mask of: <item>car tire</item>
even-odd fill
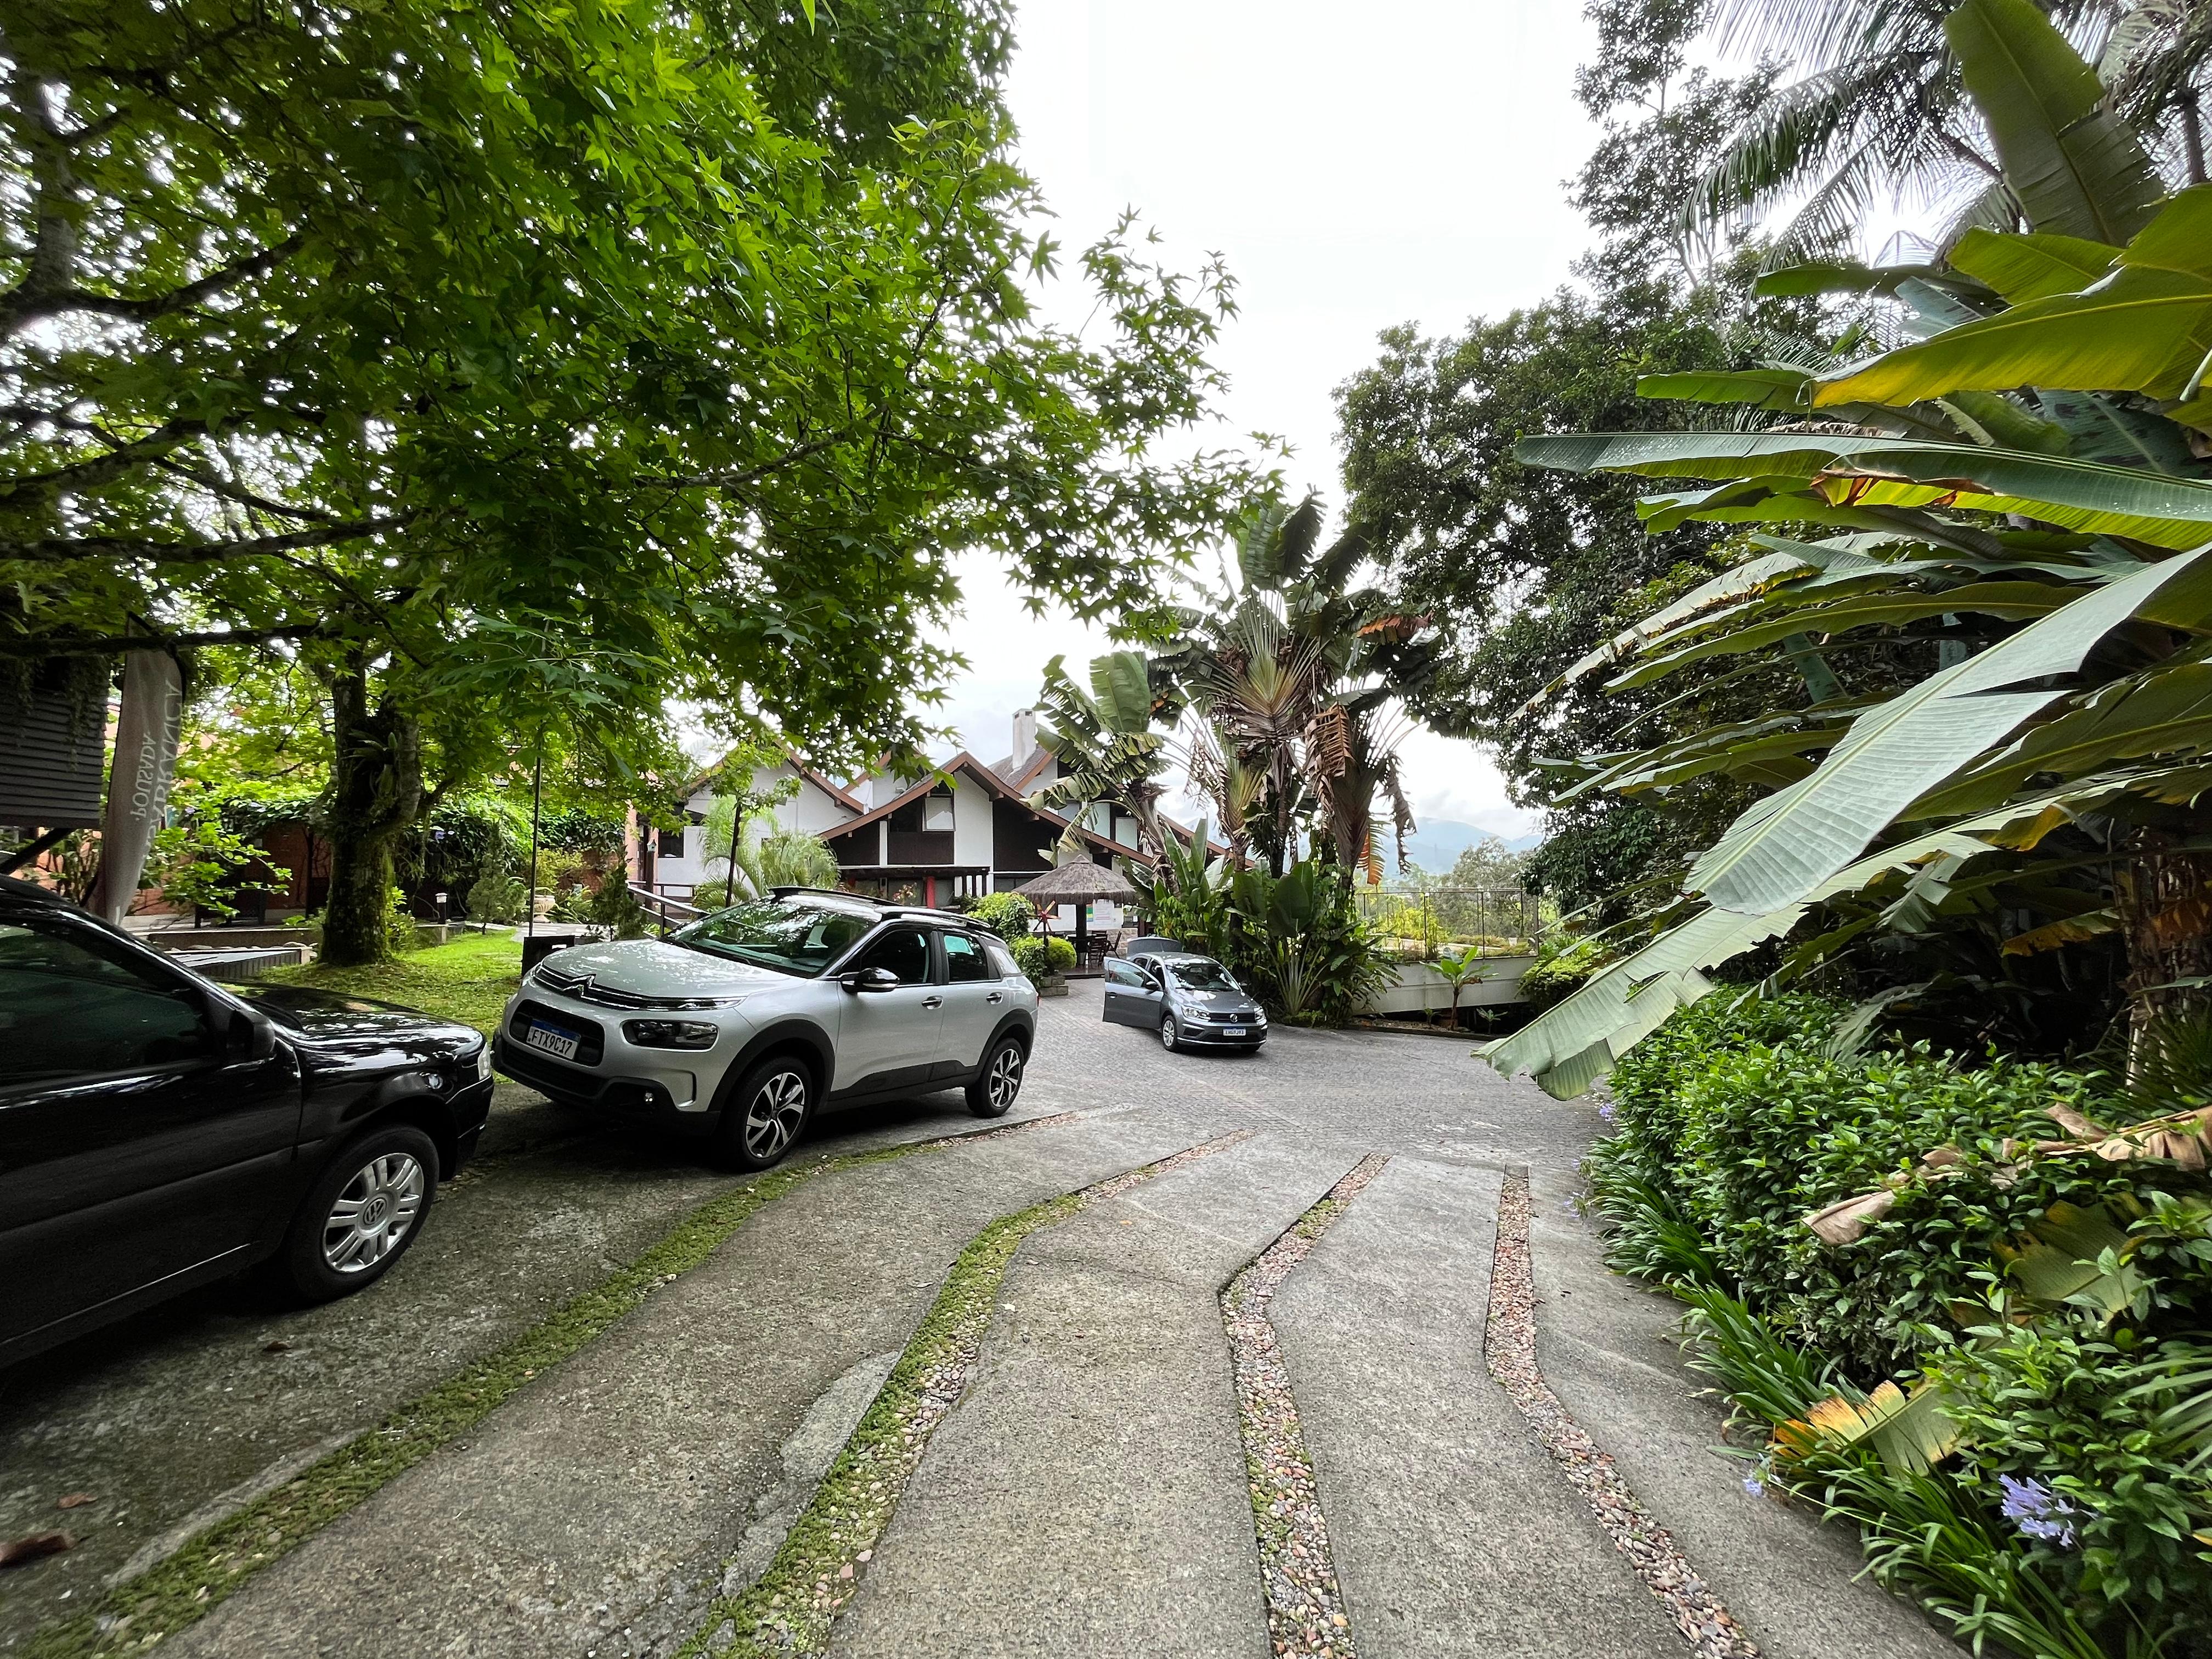
[[[1164,1018],[1160,1030],[1160,1036],[1163,1047],[1169,1052],[1179,1052],[1182,1047],[1179,1028],[1174,1015],[1168,1015]]]
[[[278,1254],[283,1279],[299,1297],[309,1302],[327,1302],[367,1287],[389,1271],[421,1234],[434,1201],[439,1160],[435,1146],[425,1132],[410,1124],[387,1124],[358,1136],[331,1159],[308,1188]]]
[[[969,1110],[980,1118],[997,1118],[1006,1115],[1018,1096],[1025,1067],[1026,1054],[1019,1039],[1010,1035],[1000,1038],[987,1053],[982,1069],[964,1091]]]
[[[816,1086],[811,1071],[802,1060],[793,1055],[773,1055],[751,1067],[732,1093],[723,1112],[718,1134],[722,1160],[732,1167],[749,1171],[765,1170],[781,1161],[796,1144],[811,1120]]]

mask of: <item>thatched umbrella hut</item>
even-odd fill
[[[1135,896],[1136,890],[1125,875],[1109,866],[1100,866],[1085,857],[1064,859],[1061,864],[1013,890],[1041,909],[1072,903],[1078,907],[1075,940],[1079,963],[1085,957],[1088,940],[1087,921],[1089,904],[1103,900],[1121,902]]]

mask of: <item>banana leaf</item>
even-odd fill
[[[2105,90],[2094,71],[2031,0],[1966,0],[1945,18],[1944,30],[1969,94],[1984,118],[2006,181],[2035,231],[2118,244],[2138,230],[2164,190],[2148,154],[2126,122],[2105,105]]]
[[[1638,396],[1659,400],[1685,399],[1715,404],[1747,404],[1765,410],[1797,410],[1808,407],[1807,393],[1813,378],[1808,371],[1788,368],[1761,368],[1735,372],[1697,372],[1643,376],[1635,386]]]
[[[1514,446],[1524,462],[1567,470],[1626,471],[1650,477],[1754,480],[1769,490],[1817,490],[1832,507],[1936,506],[2022,514],[2078,531],[2124,536],[2177,549],[2202,543],[2212,521],[2212,484],[2057,456],[1915,440],[1814,433],[1726,434],[1596,433],[1523,437]]]
[[[1928,265],[1869,266],[1855,261],[1828,260],[1807,262],[1761,273],[1753,283],[1754,292],[1768,297],[1808,297],[1832,293],[1894,295],[1900,283],[1916,279],[1933,283],[1956,282],[1954,275],[1940,266]]]
[[[2136,1285],[2127,1263],[2135,1243],[2124,1227],[2102,1206],[2083,1208],[2061,1201],[2032,1225],[2026,1243],[2014,1246],[2000,1245],[1997,1252],[2026,1295],[2045,1303],[2082,1302],[2110,1317],[2128,1309]]]
[[[2075,459],[2184,476],[2195,474],[2198,468],[2183,433],[2172,419],[2151,415],[2095,393],[2039,388],[2034,393],[2035,400],[2051,420],[2068,434],[2069,451]]]
[[[2140,392],[2163,398],[2183,396],[2212,345],[2212,185],[2200,185],[2179,193],[2134,242],[2120,252],[2112,273],[2082,291],[2054,293],[1893,351],[1845,375],[1821,382],[1810,397],[1814,406],[1860,403],[1911,403],[1966,390],[1997,391],[2027,386],[2070,390]]]
[[[1905,623],[1955,613],[1990,615],[2014,619],[2044,617],[2076,603],[2083,590],[2052,582],[1997,582],[1967,584],[1933,593],[1875,594],[1796,611],[1670,651],[1608,681],[1607,690],[1626,690],[1656,681],[1694,661],[1763,648],[1802,630],[1832,634],[1861,627]]]
[[[1814,1406],[1803,1417],[1778,1425],[1773,1436],[1779,1453],[1798,1461],[1826,1446],[1869,1446],[1891,1469],[1923,1474],[1962,1443],[1964,1432],[1945,1411],[1941,1390],[1925,1382],[1909,1394],[1887,1380],[1860,1401],[1837,1395]]]
[[[1580,659],[1527,704],[1522,712],[1532,711],[1552,695],[1595,670],[1623,659],[1647,641],[1666,632],[1671,627],[1705,611],[1757,592],[1781,580],[1816,568],[1793,549],[1772,551],[1736,565],[1662,608]]]
[[[2166,663],[2141,675],[2100,688],[2075,708],[2028,731],[1999,754],[1911,805],[1905,817],[1934,818],[1988,809],[2012,794],[2030,778],[2045,774],[2067,778],[2107,768],[2119,761],[2212,750],[2212,663],[2187,661]]]
[[[2105,276],[2123,251],[2116,246],[2069,236],[2029,234],[2002,234],[1978,227],[1967,230],[1947,256],[1953,268],[1978,279],[2011,305],[2085,289]]]
[[[2117,909],[2110,907],[2088,910],[2076,915],[2063,917],[2005,939],[2001,947],[2001,955],[2022,956],[2058,948],[2069,944],[2084,942],[2117,931],[2122,924]]]
[[[1686,885],[1721,908],[1755,916],[1797,900],[1832,874],[1849,866],[1904,811],[2067,692],[2039,684],[2077,672],[2104,636],[2132,618],[2152,613],[2201,619],[2212,605],[2212,548],[2165,561],[2082,596],[1978,655],[1929,677],[1859,718],[1816,773],[1794,787],[1754,805],[1693,866]]]

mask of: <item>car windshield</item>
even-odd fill
[[[1242,988],[1222,965],[1210,958],[1169,963],[1166,967],[1176,983],[1186,988],[1205,991],[1235,991]]]
[[[867,933],[873,922],[869,916],[841,907],[797,899],[751,901],[706,915],[670,936],[672,941],[702,951],[793,975],[817,977]]]

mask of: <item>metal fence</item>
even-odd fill
[[[1541,896],[1516,890],[1443,887],[1417,890],[1354,887],[1361,917],[1377,934],[1421,947],[1424,954],[1441,945],[1474,945],[1486,951],[1506,953],[1524,950],[1552,917]]]

